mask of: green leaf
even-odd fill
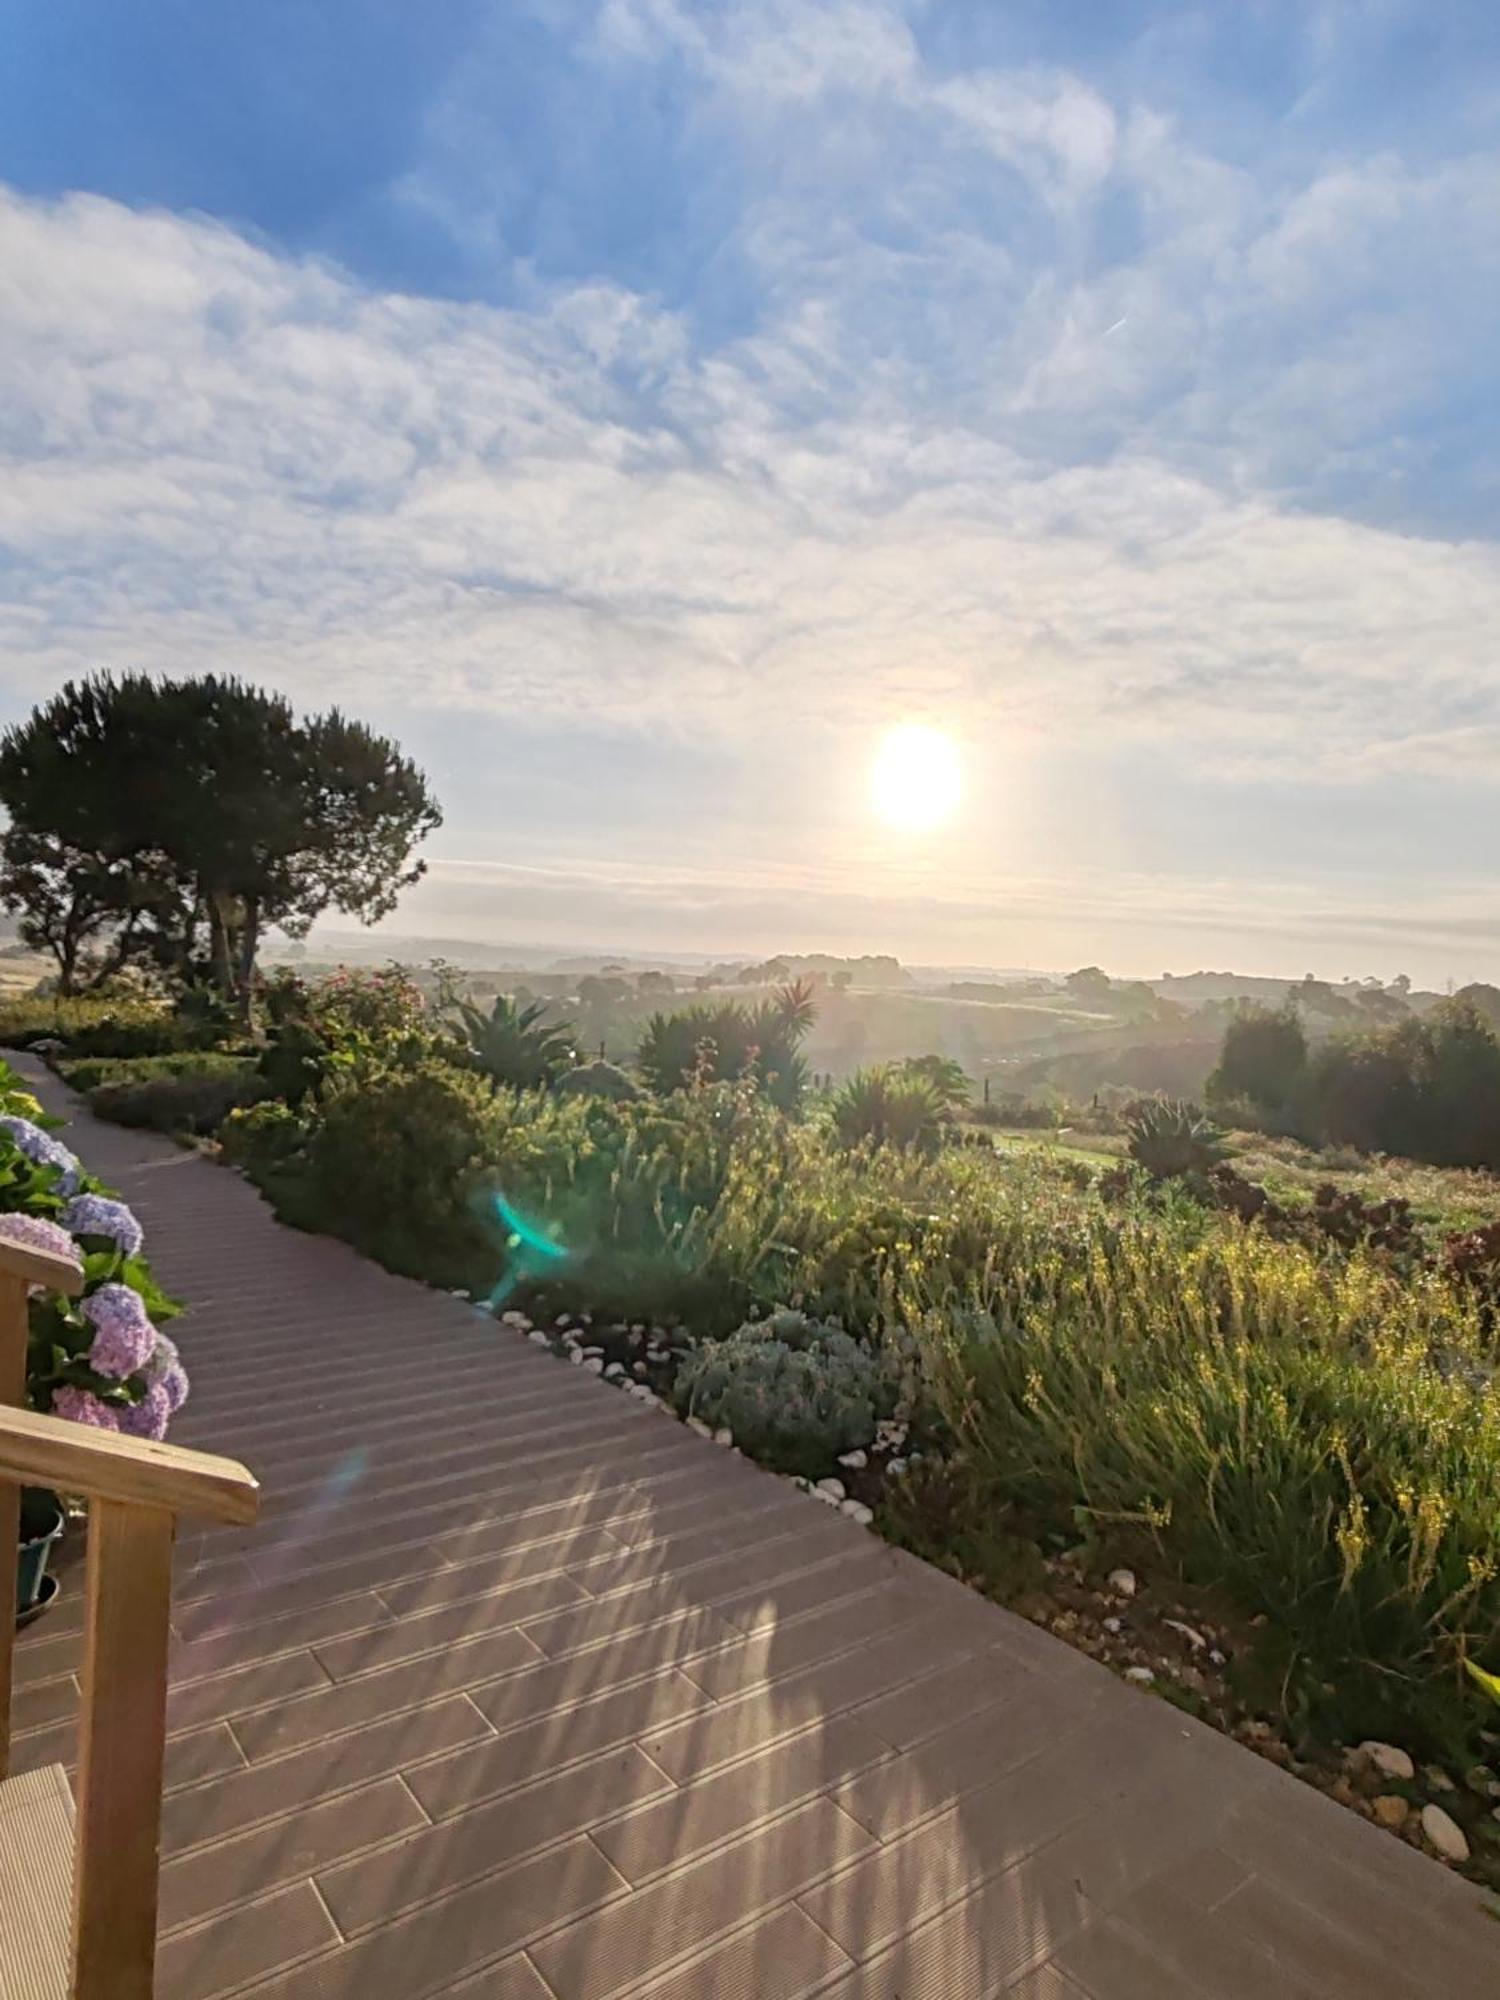
[[[1471,1660],[1466,1660],[1465,1665],[1468,1672],[1481,1689],[1500,1705],[1500,1675],[1490,1673],[1479,1667]]]

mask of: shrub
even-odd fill
[[[792,1114],[799,1110],[809,1082],[807,1065],[796,1051],[816,1018],[809,989],[799,982],[780,990],[775,999],[752,1008],[731,1002],[714,1007],[696,1006],[671,1015],[653,1014],[639,1045],[636,1062],[649,1087],[663,1094],[710,1083],[752,1082],[777,1107]]]
[[[1205,1174],[1222,1158],[1222,1136],[1195,1104],[1158,1097],[1135,1106],[1125,1120],[1131,1158],[1156,1180],[1191,1174]]]
[[[309,1131],[300,1193],[305,1206],[296,1219],[341,1236],[397,1271],[450,1286],[475,1282],[497,1263],[499,1233],[486,1216],[479,1191],[492,1127],[492,1094],[481,1077],[430,1058],[413,1067],[366,1074],[331,1092]]]
[[[194,1051],[169,1054],[129,1057],[90,1056],[79,1060],[68,1055],[55,1064],[60,1073],[75,1090],[87,1094],[102,1085],[139,1084],[174,1078],[220,1078],[244,1075],[256,1067],[251,1057],[226,1051]]]
[[[943,1097],[927,1078],[893,1068],[856,1071],[835,1093],[831,1102],[833,1129],[844,1145],[874,1144],[932,1152],[939,1144],[946,1107]]]
[[[703,1342],[679,1368],[673,1389],[677,1407],[714,1427],[727,1426],[745,1452],[780,1471],[816,1478],[832,1472],[840,1455],[871,1444],[878,1420],[896,1407],[896,1381],[877,1350],[856,1340],[835,1323],[813,1320],[798,1311],[779,1311],[767,1319],[748,1323],[725,1339]]]
[[[251,1063],[242,1061],[204,1072],[185,1071],[146,1078],[102,1083],[88,1093],[90,1108],[100,1117],[128,1127],[145,1128],[168,1134],[209,1136],[217,1132],[232,1111],[251,1105],[266,1094],[266,1085]]]
[[[1140,1214],[1114,1221],[1080,1219],[1076,1242],[1037,1228],[1023,1256],[992,1261],[984,1287],[989,1333],[963,1340],[945,1312],[926,1322],[927,1350],[992,1508],[1016,1501],[1061,1523],[1073,1509],[1117,1532],[1130,1523],[1193,1582],[1227,1588],[1244,1608],[1268,1620],[1262,1637],[1293,1721],[1410,1740],[1451,1753],[1473,1721],[1459,1694],[1458,1666],[1467,1655],[1495,1666],[1500,1616],[1500,1412],[1488,1387],[1483,1326],[1474,1305],[1434,1278],[1408,1282],[1364,1252],[1340,1259],[1230,1224],[1194,1234],[1186,1219]]]
[[[416,1065],[439,1052],[442,1041],[419,987],[403,969],[395,966],[371,972],[342,971],[314,984],[284,970],[265,982],[261,998],[271,1037],[259,1065],[269,1092],[295,1106],[335,1083],[370,1069]]]
[[[501,994],[494,999],[489,1014],[468,1002],[455,1001],[450,1016],[460,1044],[474,1066],[498,1086],[524,1090],[549,1085],[575,1065],[577,1056],[570,1022],[547,1023],[548,1003],[539,1000],[520,1007],[509,995]]]
[[[601,1059],[568,1070],[557,1080],[559,1094],[601,1098],[613,1102],[635,1102],[642,1096],[641,1089],[622,1068]]]
[[[30,996],[0,1004],[0,1043],[24,1049],[49,1040],[64,1041],[70,1054],[81,1056],[132,1057],[156,1055],[205,1045],[211,1039],[197,1023],[179,1020],[162,1005],[146,1001]]]

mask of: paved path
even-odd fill
[[[170,2000],[243,1993],[280,1999],[653,2000],[1189,2000],[1461,2000],[1500,1992],[1500,1934],[1466,1884],[1230,1743],[777,1481],[444,1297],[388,1276],[340,1246],[282,1230],[241,1180],[170,1145],[80,1118],[70,1137],[141,1213],[157,1269],[194,1307],[180,1329],[195,1388],[177,1436],[245,1458],[265,1483],[265,1519],[254,1531],[187,1532],[180,1554],[164,1837],[161,1991]],[[70,1759],[81,1579],[73,1570],[62,1601],[20,1647],[19,1762]]]

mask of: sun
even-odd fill
[[[961,801],[962,775],[957,746],[944,731],[913,722],[890,729],[882,739],[870,770],[870,795],[875,812],[889,827],[908,832],[931,831],[950,819]]]

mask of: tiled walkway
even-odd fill
[[[338,1245],[281,1230],[241,1180],[168,1145],[81,1118],[70,1138],[140,1212],[159,1273],[193,1305],[180,1330],[195,1389],[176,1436],[244,1458],[265,1484],[264,1521],[252,1532],[187,1533],[180,1555],[164,1832],[161,1991],[170,2000],[246,1992],[279,2000],[412,2000],[443,1993],[487,2000],[796,2000],[1084,2000],[1462,2000],[1500,1993],[1500,1934],[1465,1883],[1251,1756],[756,1469],[448,1299],[386,1275]],[[82,1579],[72,1570],[62,1601],[20,1647],[19,1762],[70,1759]]]

